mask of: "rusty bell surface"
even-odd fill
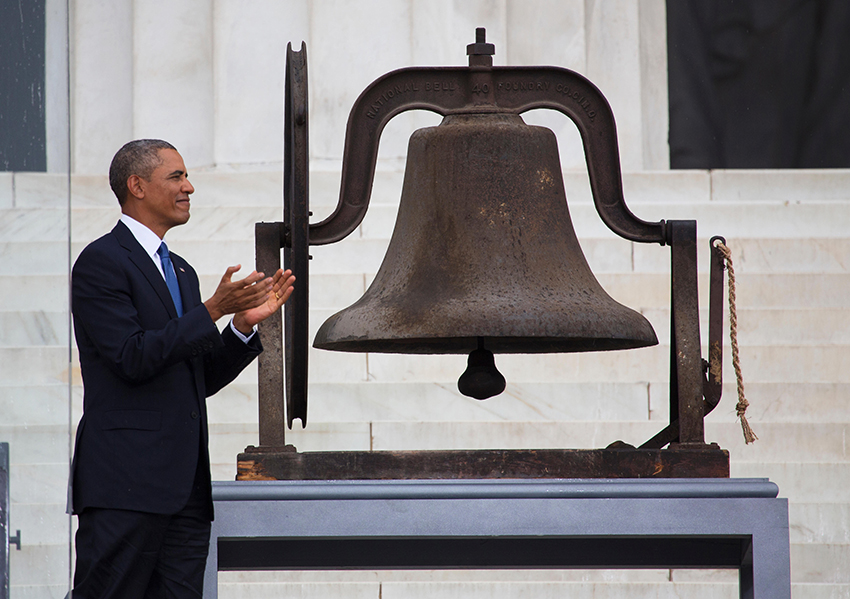
[[[635,348],[658,344],[650,323],[640,314],[614,301],[601,287],[588,266],[574,232],[566,201],[556,138],[549,129],[526,125],[519,115],[497,112],[447,115],[439,126],[417,130],[411,137],[398,217],[386,256],[371,286],[359,301],[329,318],[318,331],[314,347],[340,351],[425,354],[467,353],[482,349],[496,353],[542,353],[596,351]]]

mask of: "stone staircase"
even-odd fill
[[[735,417],[736,390],[726,337],[724,398],[706,422],[706,438],[730,451],[733,477],[769,477],[790,502],[793,595],[802,598],[850,598],[850,469],[847,444],[850,409],[850,170],[774,172],[748,171],[635,173],[624,176],[626,200],[641,219],[698,219],[703,345],[706,337],[708,238],[723,234],[733,252],[738,283],[739,334],[750,421],[761,440],[746,446]],[[301,450],[566,447],[597,448],[619,439],[638,445],[666,424],[669,336],[669,248],[628,243],[607,230],[595,212],[585,174],[568,172],[564,177],[574,225],[588,261],[604,288],[617,300],[644,313],[656,329],[660,346],[634,351],[572,355],[496,356],[509,385],[506,393],[483,402],[461,397],[455,383],[465,366],[464,356],[413,356],[342,354],[310,350],[309,427],[287,431],[287,440]],[[13,598],[62,597],[67,589],[72,522],[63,514],[69,447],[82,403],[75,348],[68,368],[68,265],[86,243],[112,228],[119,212],[103,177],[72,177],[70,205],[66,176],[0,173],[0,376],[0,437],[12,445],[12,529],[22,529],[23,550],[11,552]],[[556,597],[737,597],[737,576],[727,571],[514,571],[472,572],[220,573],[221,597]],[[193,172],[196,189],[190,224],[169,233],[169,245],[193,264],[201,275],[204,297],[210,295],[226,265],[241,262],[246,274],[253,262],[253,223],[281,220],[280,172]],[[339,244],[312,248],[310,326],[314,332],[327,316],[359,299],[380,264],[392,231],[401,186],[402,170],[390,167],[377,172],[370,210],[358,231]],[[233,480],[237,453],[257,441],[256,367],[209,401],[214,479]],[[316,169],[311,175],[311,207],[316,222],[333,209],[339,184],[338,171]]]

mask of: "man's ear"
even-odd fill
[[[140,176],[134,174],[129,177],[127,181],[127,185],[128,193],[132,195],[138,199],[143,199],[145,194],[144,188],[142,184],[142,180]]]

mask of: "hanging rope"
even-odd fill
[[[736,406],[736,412],[742,427],[745,443],[749,444],[759,439],[750,426],[745,415],[749,403],[745,397],[743,379],[740,364],[737,336],[737,320],[735,278],[731,251],[723,242],[718,240],[716,246],[721,252],[725,260],[728,273],[729,290],[728,297],[730,316],[730,334],[733,366],[736,376],[738,396],[738,402]]]

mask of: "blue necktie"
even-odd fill
[[[166,283],[173,300],[178,316],[183,316],[183,309],[182,300],[177,279],[170,257],[169,251],[165,242],[163,240],[157,252],[160,257]]]

